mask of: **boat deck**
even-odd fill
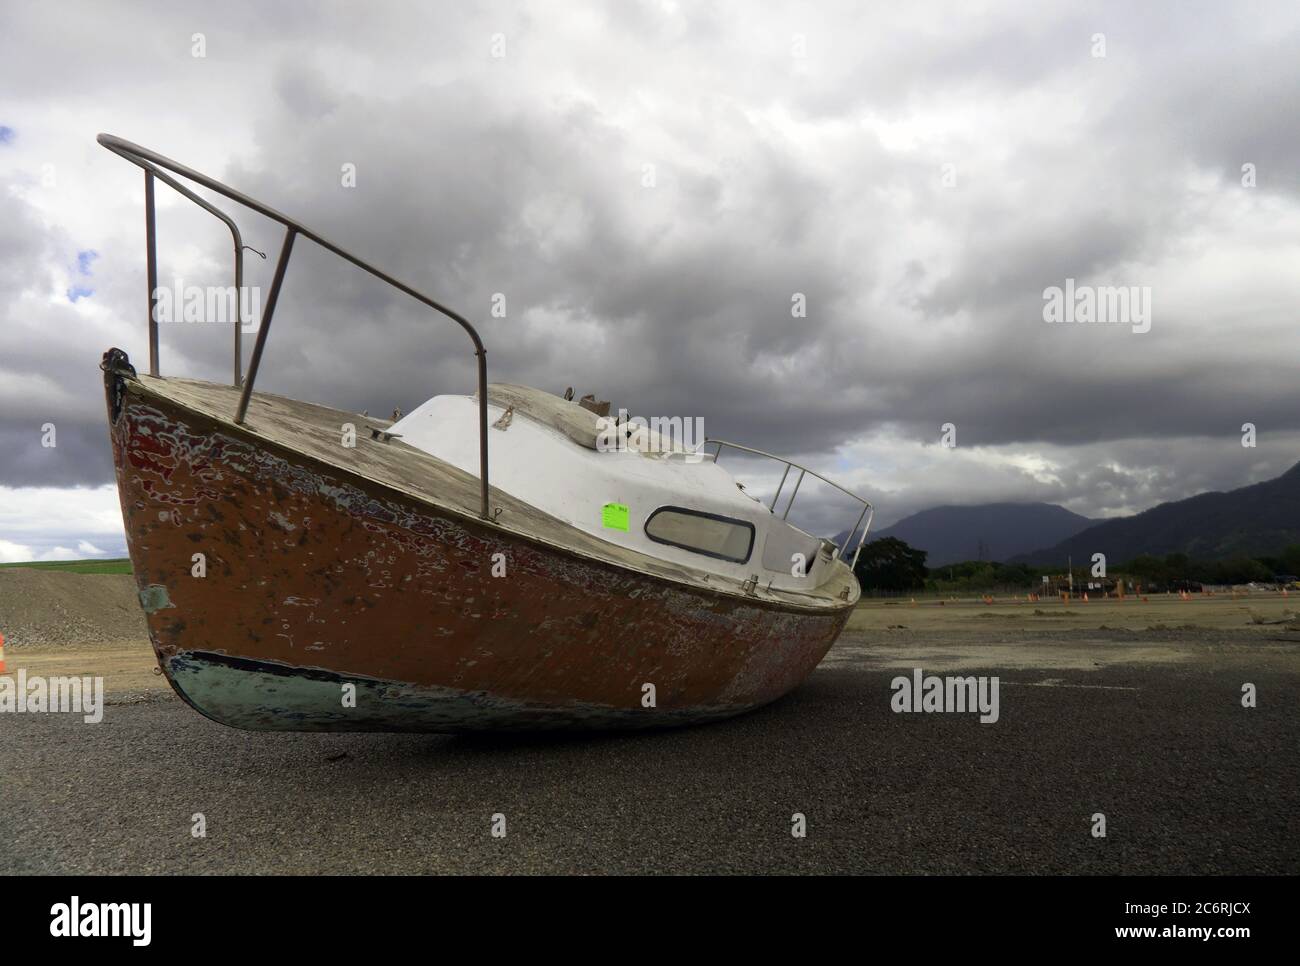
[[[224,432],[253,439],[266,445],[291,451],[468,520],[479,520],[480,490],[478,478],[396,439],[372,439],[369,427],[385,430],[391,421],[266,393],[253,392],[244,424],[233,423],[240,391],[231,386],[174,377],[161,378],[140,374],[132,391],[167,399],[218,422]],[[598,539],[494,487],[490,489],[490,506],[497,519],[488,525],[573,554],[716,593],[768,602],[780,608],[817,611],[838,610],[856,603],[859,592],[847,566],[837,559],[827,571],[825,580],[810,593],[759,587],[747,594],[739,581],[674,565],[651,556]],[[355,447],[341,445],[346,423],[356,427]]]

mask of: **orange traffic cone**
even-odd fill
[[[0,634],[0,673],[5,673],[4,645],[4,638],[3,634]]]

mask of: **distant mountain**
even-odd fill
[[[1145,553],[1160,556],[1178,552],[1199,560],[1216,560],[1239,556],[1275,555],[1286,545],[1300,542],[1300,462],[1276,479],[1226,492],[1212,492],[1160,505],[1136,515],[1101,522],[1065,538],[1050,548],[1024,553],[1023,562],[1041,564],[1059,564],[1072,555],[1077,565],[1090,559],[1093,553],[1105,553],[1109,564],[1125,562]]]
[[[1051,546],[1091,526],[1094,521],[1053,504],[1039,503],[996,503],[970,506],[944,506],[928,509],[904,518],[889,528],[869,534],[869,539],[896,537],[913,547],[927,551],[927,567],[934,567],[971,560],[1005,561],[1014,556]],[[840,543],[848,536],[846,531],[836,538]]]

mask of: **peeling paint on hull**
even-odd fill
[[[159,665],[179,694],[200,712],[226,725],[257,730],[450,732],[495,729],[652,727],[715,720],[768,703],[797,686],[824,656],[846,622],[854,600],[836,607],[790,607],[647,574],[499,527],[340,467],[304,452],[268,444],[254,433],[151,392],[141,392],[136,380],[110,374],[110,430],[130,551]],[[493,554],[505,554],[507,577],[491,577]],[[205,554],[206,577],[191,576],[192,554]],[[356,686],[356,708],[343,707],[343,684]],[[642,707],[644,684],[654,684],[655,708]]]

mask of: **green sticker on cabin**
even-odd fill
[[[602,527],[625,531],[629,531],[629,506],[617,503],[605,503],[602,509]]]

